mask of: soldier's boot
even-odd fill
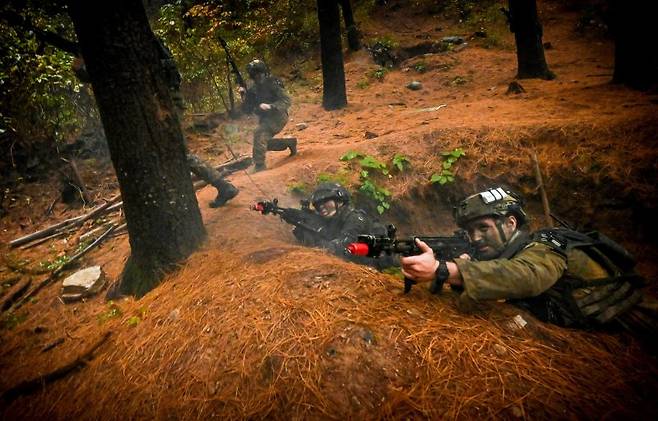
[[[267,145],[267,151],[283,151],[289,148],[290,152],[290,156],[296,155],[297,151],[297,138],[273,138],[268,140]]]
[[[292,138],[288,140],[288,145],[287,145],[290,151],[290,156],[293,156],[297,154],[297,140],[296,138]]]
[[[239,189],[230,183],[223,179],[218,179],[220,180],[215,180],[212,184],[218,191],[216,198],[208,205],[212,208],[220,207],[224,205],[233,198],[238,195]]]
[[[266,170],[266,165],[263,163],[255,163],[253,171],[253,173],[255,173]]]

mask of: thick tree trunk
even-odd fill
[[[341,8],[348,40],[348,45],[351,51],[357,51],[361,48],[359,31],[354,20],[351,4],[350,0],[338,0]]]
[[[549,70],[545,59],[543,46],[542,42],[543,30],[537,14],[536,0],[509,0],[509,12],[508,17],[511,31],[515,36],[517,54],[518,68],[517,78],[521,79],[534,78],[538,78],[548,80],[554,79],[554,74]]]
[[[193,252],[204,238],[205,232],[190,176],[183,136],[159,58],[156,40],[149,26],[142,2],[126,0],[93,2],[85,0],[71,0],[69,12],[72,18],[89,74],[105,131],[113,163],[119,182],[130,239],[131,255],[125,267],[121,284],[121,292],[141,296],[158,284],[164,273]]]
[[[610,0],[610,27],[615,39],[615,65],[613,79],[613,83],[620,83],[636,89],[644,90],[658,86],[658,37],[652,21],[656,18],[650,11],[649,2],[632,5],[627,2],[623,2],[619,0]]]
[[[317,0],[320,31],[321,49],[321,56],[323,76],[323,107],[327,110],[332,110],[342,108],[347,105],[343,59],[340,29],[340,18],[338,6],[336,0]]]

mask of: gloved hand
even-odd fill
[[[272,105],[270,104],[265,103],[261,103],[259,106],[259,108],[263,111],[268,111],[272,109]]]

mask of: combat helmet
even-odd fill
[[[263,74],[267,75],[270,71],[264,61],[258,59],[254,59],[247,64],[246,68],[247,72],[252,79],[258,74]]]
[[[311,196],[311,202],[315,208],[327,200],[334,200],[344,204],[348,204],[350,200],[350,195],[347,189],[338,183],[324,182],[319,184]]]
[[[468,197],[463,200],[454,208],[453,215],[458,226],[464,228],[467,223],[477,218],[488,216],[495,217],[504,217],[511,213],[518,219],[519,226],[523,225],[527,219],[527,215],[523,208],[523,200],[516,194],[501,187],[495,187],[490,189],[477,193]]]

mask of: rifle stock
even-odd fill
[[[359,235],[357,241],[348,245],[347,250],[352,254],[376,258],[384,254],[388,255],[397,254],[404,256],[418,255],[422,253],[415,240],[419,239],[427,244],[432,249],[437,260],[451,260],[463,254],[474,255],[474,250],[465,231],[461,230],[455,232],[453,236],[412,236],[406,239],[396,239],[396,227],[389,224],[387,236]],[[429,289],[433,294],[441,291],[444,283],[438,284],[435,280]],[[404,293],[408,293],[415,281],[405,277]]]

